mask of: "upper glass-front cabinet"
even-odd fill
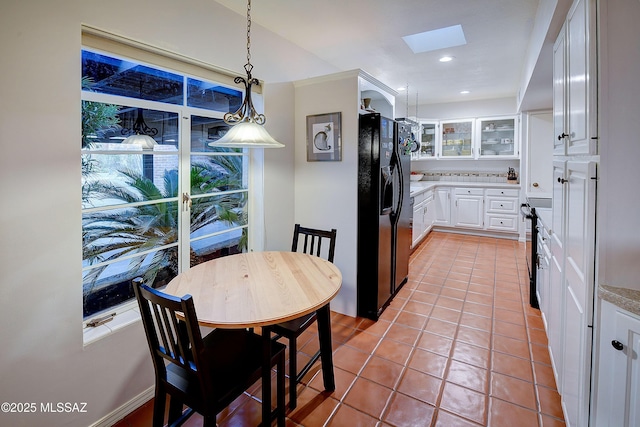
[[[465,120],[441,122],[441,136],[442,134],[440,156],[444,158],[473,158],[473,152],[472,148],[473,140],[473,133],[474,119]]]
[[[412,154],[412,160],[431,158],[435,158],[437,155],[437,147],[438,123],[434,121],[432,122],[423,122],[420,123],[420,134],[418,138],[420,143],[420,147],[418,151]]]
[[[518,155],[517,133],[517,120],[513,117],[507,118],[503,117],[485,118],[477,120],[479,148],[479,157],[483,158],[499,156],[500,157],[514,157]]]

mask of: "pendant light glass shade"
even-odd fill
[[[130,136],[123,140],[122,144],[129,144],[138,145],[145,149],[153,149],[157,143],[151,136],[143,134],[135,134]]]
[[[252,77],[252,72],[253,66],[250,62],[250,37],[251,19],[250,15],[251,5],[251,0],[248,0],[247,7],[247,62],[244,67],[247,74],[246,78],[239,76],[234,79],[235,83],[243,83],[245,87],[245,97],[241,106],[233,113],[226,113],[224,117],[224,122],[232,126],[230,129],[223,137],[216,141],[207,144],[212,147],[239,148],[280,148],[285,146],[272,138],[263,126],[266,120],[265,114],[258,114],[254,107],[251,95],[251,89],[252,85],[259,85],[258,79]]]
[[[215,147],[238,148],[280,148],[285,146],[275,140],[266,130],[262,125],[249,121],[243,121],[232,126],[223,137],[216,141],[209,143],[210,146]]]

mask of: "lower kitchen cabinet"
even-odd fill
[[[599,427],[635,427],[640,426],[640,317],[620,308],[609,302],[602,300],[600,315],[600,331],[598,361],[597,368],[598,372],[595,420],[595,425]]]
[[[515,189],[507,189],[489,188],[485,190],[486,199],[485,200],[486,208],[485,229],[494,231],[518,232],[518,224],[519,194],[519,190]]]
[[[435,217],[432,225],[449,226],[451,222],[451,202],[450,189],[445,187],[440,188],[435,188],[434,192],[435,202]]]
[[[484,227],[484,188],[456,188],[453,190],[452,219],[452,226],[459,227],[481,229]]]
[[[412,247],[415,247],[428,233],[431,229],[433,222],[434,212],[433,214],[434,206],[433,191],[429,190],[414,197],[412,232]]]
[[[518,234],[519,189],[511,188],[500,188],[479,186],[467,187],[454,187],[450,185],[436,186],[413,196],[412,248],[416,246],[429,232],[434,226],[442,229],[453,228],[472,231],[483,230],[493,232]]]

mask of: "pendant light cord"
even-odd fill
[[[248,0],[247,7],[247,62],[244,67],[250,79],[251,76],[251,72],[254,66],[250,63],[251,55],[250,51],[251,43],[250,35],[251,31],[251,0]]]

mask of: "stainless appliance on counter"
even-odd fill
[[[360,115],[359,124],[358,208],[357,304],[357,315],[376,320],[399,290],[407,281],[411,239],[411,210],[409,193],[410,155],[410,127],[384,117],[377,113]]]
[[[525,218],[531,221],[531,234],[526,237],[526,252],[527,264],[530,281],[530,305],[534,308],[539,308],[539,303],[537,297],[537,278],[538,256],[538,247],[537,243],[539,230],[538,219],[536,208],[551,208],[552,204],[552,200],[547,198],[527,198],[527,202],[521,205],[521,215]]]

